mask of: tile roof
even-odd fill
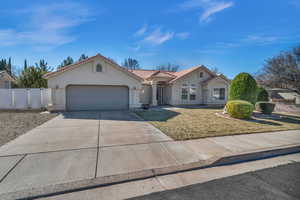
[[[188,68],[188,69],[177,72],[173,72],[173,75],[177,76],[176,77],[176,78],[170,81],[170,83],[174,82],[179,79],[188,74],[200,68],[198,67],[190,67],[192,68]]]
[[[44,77],[46,79],[64,72],[75,68],[79,66],[84,63],[91,62],[94,58],[99,57],[103,59],[107,62],[117,67],[121,70],[137,79],[142,80],[146,80],[150,78],[157,77],[163,77],[172,79],[168,83],[172,83],[192,72],[198,69],[202,69],[213,76],[214,77],[218,77],[216,76],[226,79],[224,80],[229,80],[223,75],[219,76],[209,70],[209,69],[202,65],[203,66],[197,66],[186,69],[178,72],[174,72],[155,70],[137,69],[139,70],[128,70],[122,67],[112,60],[100,54],[96,55],[88,58],[82,61],[77,62],[71,65],[66,66],[61,68],[56,71],[45,74]]]
[[[155,70],[146,70],[140,69],[138,70],[128,70],[131,72],[140,77],[144,79],[146,79],[150,77],[157,72],[159,71]]]

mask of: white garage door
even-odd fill
[[[123,110],[129,108],[129,92],[128,87],[124,86],[100,86],[75,85],[67,87],[67,110],[71,111],[90,110]]]

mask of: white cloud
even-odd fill
[[[71,29],[91,20],[90,16],[89,11],[84,5],[76,3],[65,3],[36,6],[16,11],[16,14],[21,18],[20,22],[24,25],[21,30],[16,28],[4,29],[0,30],[0,45],[5,46],[20,45],[24,44],[31,45],[34,47],[38,47],[41,49],[51,47],[55,47],[72,42],[76,39],[76,36],[70,33]]]
[[[211,20],[211,18],[210,17],[215,14],[225,9],[233,6],[234,5],[233,2],[226,2],[228,3],[222,2],[217,3],[213,4],[215,5],[209,6],[205,9],[203,13],[200,17],[200,21],[203,22],[207,22]]]
[[[245,46],[253,45],[258,46],[262,46],[280,43],[288,43],[293,41],[293,39],[288,37],[278,36],[274,36],[262,35],[256,34],[258,35],[249,35],[245,37],[229,42],[217,42],[215,45],[215,47],[219,49],[219,48],[223,49],[240,47]]]
[[[208,22],[212,20],[212,16],[219,12],[223,11],[224,9],[232,7],[235,4],[231,1],[227,2],[216,0],[188,0],[183,3],[179,5],[179,9],[182,10],[192,10],[190,9],[200,10],[202,11],[199,17],[200,22]]]
[[[140,36],[144,35],[147,30],[148,26],[149,25],[145,24],[133,35],[138,36]]]
[[[273,43],[280,39],[279,37],[273,36],[266,36],[254,35],[250,35],[245,38],[241,40],[243,41],[241,42],[254,43],[252,42],[259,44],[266,44]]]
[[[190,35],[190,33],[188,32],[183,32],[179,33],[176,33],[176,37],[178,37],[178,38],[183,40],[187,39]]]
[[[153,45],[158,45],[162,44],[171,39],[174,37],[174,32],[169,31],[163,32],[162,32],[160,28],[157,28],[147,36],[144,39],[144,41]]]
[[[139,51],[145,47],[145,44],[149,44],[153,46],[157,46],[162,44],[172,39],[179,39],[183,40],[187,39],[190,35],[190,33],[188,32],[177,32],[169,30],[163,30],[162,26],[150,26],[146,24],[147,25],[144,25],[138,30],[134,33],[134,36],[142,38],[141,40],[136,42],[136,44],[128,48],[134,51]]]

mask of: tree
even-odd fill
[[[47,62],[43,59],[36,63],[35,62],[35,66],[27,66],[27,62],[25,59],[24,63],[24,67],[20,74],[17,78],[17,83],[18,87],[29,88],[46,88],[47,86],[47,80],[43,78],[43,75],[53,70],[53,68],[49,67]]]
[[[66,67],[64,66],[70,65],[74,63],[74,61],[72,57],[69,56],[64,60],[63,61],[58,67],[59,68]]]
[[[8,63],[6,69],[9,75],[12,75],[12,70],[11,57],[9,57]]]
[[[0,71],[4,71],[3,70],[7,71],[8,74],[12,75],[12,71],[11,56],[8,60],[8,61],[5,59],[1,59],[0,62]]]
[[[27,69],[28,65],[27,64],[27,60],[25,58],[24,63],[24,69]]]
[[[216,74],[220,74],[220,72],[218,68],[216,67],[214,67],[209,70]]]
[[[259,86],[257,92],[257,99],[258,103],[260,101],[269,101],[269,95],[268,93],[263,87]]]
[[[300,93],[300,46],[299,46],[289,51],[282,52],[278,55],[266,60],[264,65],[261,71],[257,74],[256,78],[261,85],[274,88],[281,88],[296,89]]]
[[[52,67],[48,66],[48,63],[43,59],[41,60],[37,63],[35,63],[36,68],[40,68],[42,71],[47,72],[51,71],[54,69]]]
[[[181,67],[178,65],[174,65],[176,64],[167,63],[169,64],[163,64],[156,67],[156,70],[165,71],[174,72],[179,71],[177,70]]]
[[[22,71],[20,76],[17,79],[17,83],[19,87],[28,88],[46,88],[47,86],[47,80],[43,78],[43,76],[46,72],[41,69],[43,68],[31,66],[29,67],[28,67]]]
[[[229,100],[243,100],[251,102],[253,104],[257,103],[256,102],[257,94],[257,84],[255,80],[250,74],[246,73],[240,73],[233,79],[231,83],[230,88]]]
[[[7,67],[7,63],[6,59],[1,59],[0,62],[0,69],[1,71],[6,70]]]
[[[130,58],[125,59],[124,62],[123,64],[122,62],[122,66],[127,69],[132,70],[140,69],[139,64],[139,62],[135,59],[133,59],[129,57]]]
[[[89,57],[84,54],[83,54],[79,57],[78,61],[82,61],[88,58]]]

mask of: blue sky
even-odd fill
[[[129,56],[137,59],[142,67],[148,69],[157,65],[170,62],[182,66],[181,69],[202,64],[211,68],[216,67],[223,73],[231,78],[241,71],[256,73],[262,66],[265,59],[283,50],[287,50],[300,43],[300,0],[183,0],[160,1],[156,0],[149,1],[133,0],[124,1],[108,0],[81,0],[77,1],[51,0],[33,0],[27,1],[11,0],[2,2],[0,10],[0,58],[12,57],[14,66],[22,66],[26,57],[30,65],[44,58],[50,65],[56,67],[67,55],[77,59],[83,53],[92,56],[99,52],[105,56],[112,58],[119,63]]]

